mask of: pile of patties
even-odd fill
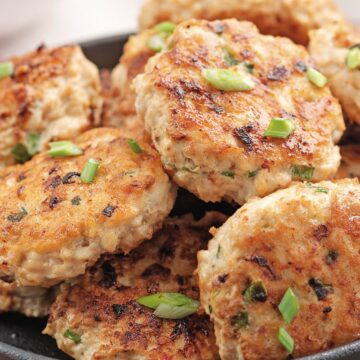
[[[360,148],[356,143],[360,120],[360,32],[348,22],[331,0],[225,0],[147,0],[140,16],[140,33],[130,37],[119,63],[111,73],[111,85],[102,83],[99,72],[76,45],[52,49],[43,48],[0,64],[0,312],[16,311],[32,317],[50,316],[44,333],[54,337],[59,348],[77,360],[180,360],[286,360],[316,353],[360,339],[360,183]]]

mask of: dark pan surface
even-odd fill
[[[0,360],[68,360],[70,358],[56,348],[55,341],[49,337],[41,334],[46,324],[46,319],[29,319],[21,315],[8,313],[10,314],[0,314]],[[87,57],[95,63],[101,68],[111,68],[116,65],[122,52],[123,46],[129,35],[125,34],[92,41],[82,44],[83,49]],[[235,209],[229,205],[219,204],[206,204],[185,191],[180,189],[180,198],[172,215],[178,215],[192,211],[196,217],[201,217],[204,212],[212,209],[221,210],[230,215]],[[358,341],[339,348],[309,357],[304,358],[301,360],[360,360],[360,341]]]

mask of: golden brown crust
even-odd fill
[[[254,200],[243,207],[220,228],[209,244],[209,250],[200,252],[198,257],[201,297],[204,308],[212,307],[212,316],[222,359],[267,360],[285,359],[287,354],[276,337],[280,326],[284,326],[295,341],[295,350],[292,355],[297,358],[347,343],[359,338],[360,329],[358,292],[360,277],[358,262],[360,225],[360,186],[358,180],[344,180],[336,182],[321,182],[317,184],[296,184],[262,199]],[[293,290],[300,304],[300,312],[290,324],[286,324],[277,308],[288,287]],[[261,301],[246,301],[243,291],[254,281],[263,281],[268,295]],[[242,312],[248,313],[248,325],[237,327],[233,317]],[[218,281],[226,275],[226,282]]]
[[[20,57],[16,57],[11,60],[15,66],[13,76],[0,79],[0,133],[4,140],[0,147],[0,166],[13,163],[10,151],[17,143],[25,141],[27,133],[34,133],[43,135],[41,145],[43,149],[47,142],[53,139],[61,139],[73,137],[99,123],[100,119],[101,103],[99,74],[95,66],[86,59],[79,46],[66,46],[49,50],[41,46],[35,51]]]
[[[170,20],[176,23],[193,18],[201,19],[214,20],[232,18],[250,21],[257,25],[262,33],[288,37],[300,44],[307,44],[308,40],[308,32],[313,29],[336,23],[345,22],[344,17],[336,5],[333,0],[244,0],[240,1],[236,0],[225,0],[221,1],[213,0],[147,0],[144,5],[139,20],[141,29],[149,28],[162,21]]]
[[[48,285],[82,273],[85,269],[87,262],[93,263],[101,253],[119,250],[127,252],[139,245],[142,240],[151,237],[153,231],[171,209],[175,197],[174,190],[162,168],[158,155],[145,139],[136,138],[143,152],[139,154],[133,152],[126,141],[133,136],[116,129],[100,128],[87,131],[74,142],[84,151],[82,155],[76,157],[52,158],[46,153],[41,153],[25,164],[3,169],[0,173],[0,257],[0,272],[13,276],[20,282],[29,285]],[[88,158],[97,158],[101,163],[94,181],[89,184],[82,183],[79,176]],[[70,268],[61,268],[66,262]]]
[[[164,320],[152,315],[153,310],[141,306],[135,300],[142,296],[163,291],[183,293],[195,299],[199,297],[197,284],[192,274],[196,266],[196,254],[198,250],[205,248],[209,238],[208,229],[213,225],[219,225],[226,219],[218,213],[211,213],[199,222],[194,221],[191,216],[167,220],[162,230],[156,233],[153,239],[143,244],[127,256],[119,255],[105,257],[87,272],[85,276],[79,278],[73,286],[64,288],[52,308],[47,328],[45,332],[55,337],[61,349],[77,359],[87,360],[94,359],[145,359],[149,360],[168,359],[217,359],[217,351],[212,327],[207,317],[200,313],[181,320]],[[63,334],[68,327],[82,336],[82,342],[78,345],[64,338]]]
[[[210,22],[199,20],[191,20],[178,26],[169,42],[169,50],[154,57],[149,61],[145,74],[137,77],[135,83],[138,96],[137,101],[138,114],[143,117],[148,130],[167,170],[178,184],[193,192],[206,201],[218,201],[224,197],[242,203],[251,195],[263,196],[281,187],[286,187],[291,180],[292,166],[297,165],[307,165],[315,168],[313,180],[322,180],[334,175],[339,163],[338,149],[333,145],[344,129],[340,106],[327,87],[319,88],[311,83],[303,71],[304,66],[314,66],[305,49],[294,44],[288,39],[260,35],[253,24],[231,20]],[[252,73],[247,74],[255,82],[255,88],[249,91],[225,92],[217,90],[206,82],[201,72],[204,68],[229,68],[224,51],[230,52],[240,64],[231,68],[244,73],[244,61],[253,65]],[[273,117],[290,118],[296,125],[296,131],[286,139],[276,139],[262,136]],[[233,172],[234,178],[222,176],[227,171]],[[249,179],[246,173],[257,172],[256,176]]]
[[[136,95],[132,85],[133,79],[139,74],[143,73],[146,64],[149,58],[156,54],[149,48],[148,43],[149,38],[156,33],[152,28],[136,35],[131,36],[125,45],[123,53],[118,64],[112,72],[112,88],[105,99],[105,103],[102,121],[103,126],[112,126],[134,131],[140,131],[139,128],[143,130],[143,123],[136,117],[135,101]]]

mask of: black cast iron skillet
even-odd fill
[[[57,348],[54,340],[47,336],[40,334],[46,324],[46,319],[30,319],[18,314],[9,313],[0,315],[0,360],[69,360],[70,358],[59,350]],[[124,44],[127,40],[129,35],[125,34],[96,40],[82,44],[83,49],[87,57],[95,63],[100,68],[106,68],[110,69],[116,65],[121,54]],[[201,217],[206,210],[214,209],[224,211],[230,215],[234,210],[231,206],[223,204],[206,204],[183,190],[180,190],[180,195],[172,215],[179,215],[195,208],[195,217]],[[325,352],[304,358],[301,360],[360,360],[360,341],[359,341]]]

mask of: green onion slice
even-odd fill
[[[41,136],[39,134],[29,133],[27,135],[26,144],[28,151],[28,153],[32,156],[39,152],[39,148],[40,140]]]
[[[179,319],[185,317],[194,313],[198,310],[199,302],[179,293],[168,293],[164,292],[162,293],[158,293],[142,297],[136,300],[138,303],[145,306],[155,310],[154,315],[155,315],[161,318],[172,319]]]
[[[323,87],[327,84],[327,79],[325,76],[315,69],[310,67],[308,67],[307,72],[307,76],[310,81],[315,85],[318,87],[322,88]]]
[[[279,305],[278,308],[283,318],[288,324],[291,323],[294,318],[298,313],[300,309],[299,303],[297,298],[292,289],[288,288]]]
[[[180,293],[161,292],[159,293],[158,293],[142,297],[138,299],[137,300],[138,303],[142,305],[146,306],[150,308],[155,309],[162,303],[178,306],[181,306],[187,304],[192,303],[194,300]]]
[[[278,333],[278,339],[279,341],[287,351],[287,352],[291,354],[294,350],[294,341],[290,334],[282,327],[280,327]]]
[[[312,167],[301,165],[295,165],[292,170],[292,176],[295,178],[299,178],[303,180],[308,180],[312,179],[314,172],[315,169]]]
[[[236,71],[227,69],[212,68],[202,69],[202,75],[207,81],[209,83],[217,89],[225,91],[245,91],[253,89],[255,85],[253,81],[250,76],[246,74],[242,74]]]
[[[132,150],[133,152],[138,154],[143,152],[142,148],[139,145],[136,140],[132,139],[128,139],[127,142],[129,146]]]
[[[160,318],[169,319],[181,319],[197,312],[199,304],[188,304],[180,306],[178,306],[170,304],[161,303],[156,309],[154,312],[154,315]]]
[[[48,152],[49,155],[53,157],[60,157],[75,156],[80,155],[84,152],[81,152],[83,151],[70,141],[58,141],[56,142],[51,142],[49,143],[50,149]]]
[[[79,335],[75,332],[69,329],[67,329],[64,334],[64,338],[65,337],[70,340],[71,340],[76,344],[82,343],[81,342],[81,336]]]
[[[159,34],[152,36],[148,39],[147,44],[149,48],[155,52],[160,52],[165,48],[166,44],[166,38],[162,35],[164,34]]]
[[[14,66],[12,62],[4,62],[0,63],[0,79],[11,76],[12,75],[14,70]]]
[[[359,67],[360,65],[360,50],[358,47],[354,47],[349,50],[346,57],[346,63],[347,67],[351,70],[353,70]]]
[[[168,33],[169,34],[173,33],[176,27],[176,26],[174,23],[167,21],[160,23],[157,25],[156,25],[154,29],[158,32]]]
[[[286,138],[294,132],[296,127],[294,123],[291,119],[283,118],[272,118],[267,129],[262,136],[267,137],[265,136],[276,138]]]
[[[82,171],[80,178],[82,182],[87,183],[91,183],[94,179],[96,175],[100,163],[97,159],[91,158],[89,159],[88,159]]]

